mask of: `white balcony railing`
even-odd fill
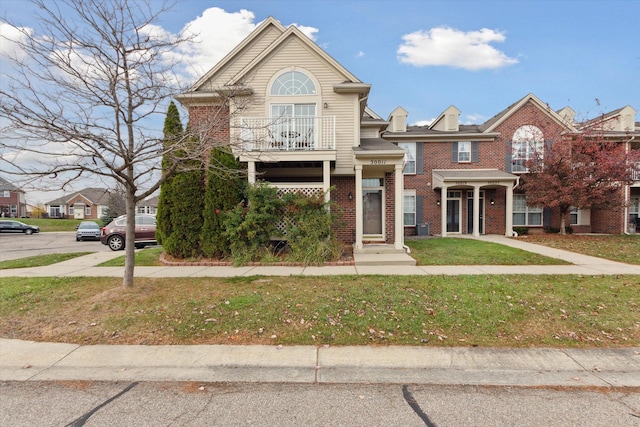
[[[268,118],[244,117],[239,118],[240,137],[245,151],[290,151],[313,150],[335,150],[335,117],[290,117]]]

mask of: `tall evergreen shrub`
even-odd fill
[[[159,244],[164,244],[165,239],[172,234],[174,227],[172,219],[173,204],[176,197],[174,189],[173,177],[169,177],[161,186],[156,217],[156,238]],[[183,127],[180,118],[179,112],[173,100],[168,107],[163,129],[164,137],[164,144],[165,150],[169,148],[183,137]],[[171,154],[164,154],[162,162],[163,173],[172,164],[168,156]]]
[[[225,258],[231,254],[230,242],[224,232],[225,228],[224,219],[240,202],[244,196],[245,180],[237,160],[233,154],[222,148],[215,148],[211,151],[208,173],[208,178],[205,195],[205,202],[203,216],[203,225],[201,234],[202,254],[209,258]]]

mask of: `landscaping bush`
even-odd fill
[[[277,190],[261,182],[247,188],[247,200],[240,203],[231,211],[224,215],[224,236],[230,243],[231,258],[236,266],[247,262],[260,260],[270,252],[269,245],[271,237],[278,235],[277,226],[282,214],[283,202],[277,195]]]
[[[341,252],[341,246],[332,233],[332,226],[335,221],[335,215],[331,213],[329,204],[325,203],[323,195],[309,197],[299,193],[290,193],[282,197],[290,220],[287,225],[286,232],[289,250],[287,259],[294,262],[301,262],[305,265],[314,264],[321,264],[327,261],[339,259]]]

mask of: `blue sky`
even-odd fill
[[[640,110],[640,36],[638,32],[639,0],[607,1],[515,1],[341,0],[242,0],[222,1],[200,0],[178,0],[175,7],[159,24],[166,30],[176,34],[189,23],[202,37],[200,57],[219,58],[261,21],[271,15],[287,26],[293,24],[303,26],[319,45],[360,79],[373,85],[368,105],[385,118],[399,104],[408,110],[410,123],[432,120],[451,104],[462,110],[461,120],[468,123],[481,123],[531,91],[556,110],[569,105],[582,117],[589,117],[628,105]],[[32,6],[24,0],[2,0],[0,4],[0,16],[26,23],[30,22]],[[398,52],[407,43],[405,37],[414,34],[412,57]],[[218,40],[211,45],[206,40]]]
[[[587,118],[628,105],[640,111],[640,36],[638,32],[639,0],[581,1],[510,1],[348,0],[228,0],[177,0],[174,9],[163,16],[159,24],[163,31],[177,33],[188,27],[200,35],[200,44],[186,53],[191,73],[187,78],[192,80],[206,71],[264,19],[271,15],[287,26],[296,24],[320,46],[361,80],[372,85],[368,106],[384,118],[398,105],[408,110],[410,124],[429,122],[452,104],[461,110],[461,121],[465,123],[482,123],[528,93],[533,93],[556,110],[570,105],[577,113],[577,118]],[[33,24],[33,6],[25,0],[0,0],[0,17],[28,26]],[[5,44],[7,40],[0,40],[0,55]]]

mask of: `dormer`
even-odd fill
[[[573,126],[575,122],[575,117],[576,113],[573,109],[568,106],[567,106],[562,109],[557,112],[557,113],[562,119],[565,123],[571,126]]]
[[[459,118],[461,111],[455,107],[456,106],[451,105],[436,119],[430,127],[430,129],[441,131],[459,131]]]
[[[620,120],[621,127],[620,131],[631,132],[635,130],[635,116],[637,112],[631,106],[625,106],[620,112],[621,119]]]
[[[408,113],[406,110],[399,106],[390,114],[389,119],[390,124],[387,130],[391,132],[406,132],[407,124],[407,119]]]

